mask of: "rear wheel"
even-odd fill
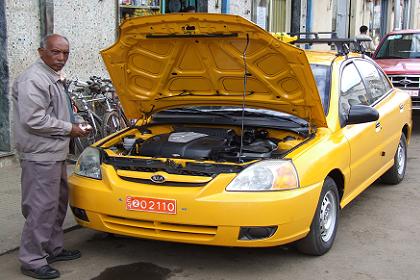
[[[404,178],[406,169],[407,157],[407,143],[406,138],[404,134],[402,134],[396,152],[394,156],[394,163],[392,167],[384,174],[382,175],[381,180],[383,183],[390,184],[394,184],[392,185],[399,184]]]
[[[297,242],[297,247],[299,251],[306,254],[319,256],[324,254],[329,251],[333,244],[336,235],[339,216],[339,197],[336,183],[331,177],[327,177],[324,182],[314,217],[312,221],[309,234],[303,239]]]

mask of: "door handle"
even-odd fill
[[[382,126],[380,122],[379,121],[375,123],[377,124],[375,126],[376,132],[378,132],[382,130]]]

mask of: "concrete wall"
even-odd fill
[[[60,1],[56,0],[54,3],[54,32],[64,35],[69,39],[71,46],[71,53],[68,63],[64,69],[69,78],[76,77],[85,79],[92,75],[106,76],[108,75],[103,65],[102,60],[99,54],[100,50],[110,45],[115,41],[116,35],[116,0],[89,1],[78,0],[70,1]],[[8,38],[8,56],[11,81],[30,64],[38,57],[37,50],[40,40],[39,0],[6,0],[6,11]]]
[[[232,14],[239,15],[250,20],[251,20],[251,10],[252,0],[228,0],[229,10],[229,14]],[[208,0],[208,12],[211,13],[221,13],[222,1],[223,0]]]
[[[78,78],[84,80],[93,75],[109,77],[98,51],[114,43],[116,36],[116,21],[117,9],[115,0],[89,1],[78,0],[68,1],[54,0],[54,32],[64,35],[69,39],[71,46],[71,53],[68,63],[64,69],[68,78]],[[6,50],[8,65],[8,96],[5,102],[9,104],[12,83],[21,72],[38,58],[37,48],[39,47],[41,33],[40,26],[39,0],[6,0],[5,5],[6,24],[7,32]],[[13,128],[13,117],[12,106],[8,106],[10,125]],[[13,132],[8,127],[1,130],[9,130],[13,150]]]
[[[116,21],[117,13],[116,0],[88,1],[83,0],[63,1],[54,0],[54,32],[64,35],[70,40],[71,52],[68,63],[64,69],[68,78],[78,78],[84,80],[89,78],[89,76],[94,75],[105,77],[109,77],[99,54],[100,50],[109,46],[115,41],[117,25]]]
[[[239,15],[249,20],[251,20],[251,7],[252,3],[250,2],[253,0],[240,0],[242,1],[234,0],[228,0],[229,2],[229,14],[232,14]]]
[[[314,0],[312,2],[312,26],[311,30],[314,32],[331,31],[332,29],[332,23],[333,5],[332,0],[318,0],[314,1]]]
[[[5,4],[6,10],[7,51],[8,69],[9,69],[8,94],[10,99],[11,87],[15,79],[24,69],[38,58],[37,49],[39,47],[40,37],[39,6],[39,0],[6,0]],[[10,120],[10,127],[13,127],[13,113],[11,103],[10,104],[9,112]],[[13,150],[13,133],[10,133],[10,139]]]
[[[219,0],[208,0],[208,12],[211,13],[221,13],[221,1]]]
[[[420,0],[412,0],[411,13],[411,17],[410,24],[413,29],[420,29]]]
[[[332,32],[332,19],[334,8],[332,0],[312,0],[312,23],[311,32]],[[330,46],[323,44],[314,44],[310,49],[319,50],[329,50]]]
[[[38,58],[37,49],[39,47],[40,37],[39,6],[39,0],[6,0],[7,37],[8,51],[8,60],[11,85],[17,75]]]
[[[5,154],[10,150],[9,115],[9,108],[8,81],[9,73],[8,69],[7,46],[7,37],[6,22],[5,5],[4,1],[0,1],[0,156]]]
[[[353,37],[358,34],[359,34],[359,29],[361,25],[365,25],[369,27],[369,24],[371,20],[371,7],[373,3],[362,0],[362,1],[358,0],[360,1],[352,1],[354,2],[352,8],[351,14],[350,31],[350,36]]]

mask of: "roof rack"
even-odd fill
[[[334,45],[337,51],[337,55],[347,55],[351,51],[359,53],[365,54],[365,49],[361,42],[372,41],[369,39],[343,38],[338,38],[336,32],[304,32],[300,33],[289,33],[290,36],[296,36],[298,39],[289,43],[296,44],[310,44],[308,45],[317,44],[323,44]],[[329,37],[323,37],[329,34]]]

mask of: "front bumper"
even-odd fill
[[[89,222],[76,218],[77,222],[83,226],[101,231],[142,238],[187,243],[224,246],[253,247],[265,247],[285,244],[302,238],[308,233],[319,197],[323,182],[314,185],[294,190],[287,191],[246,193],[242,192],[225,192],[225,188],[235,175],[231,174],[220,174],[204,187],[181,187],[152,185],[132,182],[121,179],[116,173],[112,166],[102,165],[103,180],[97,180],[81,177],[74,174],[69,178],[70,196],[70,206],[85,210]],[[137,196],[177,200],[177,214],[173,215],[126,210],[125,200],[126,196]],[[278,227],[271,237],[255,240],[239,240],[239,234],[241,227]]]

